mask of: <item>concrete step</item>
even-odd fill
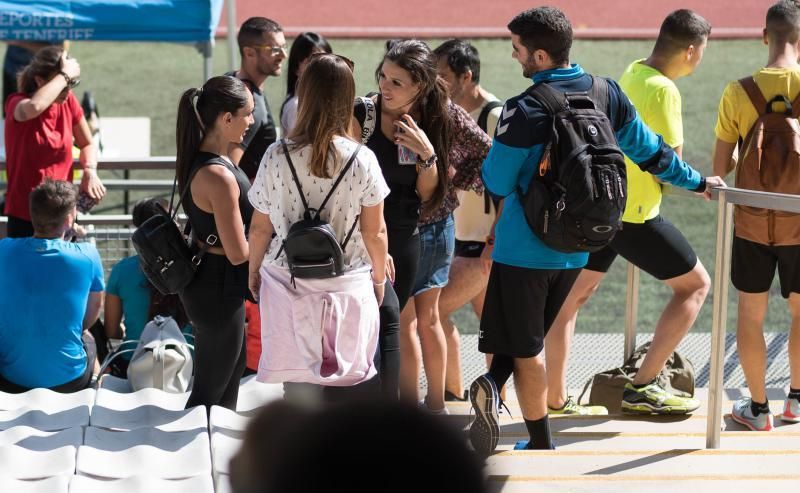
[[[603,478],[570,478],[555,482],[526,481],[513,478],[504,479],[492,478],[489,482],[489,493],[561,493],[565,492],[584,493],[650,492],[657,493],[665,492],[712,493],[751,493],[755,491],[764,491],[765,487],[769,491],[795,491],[799,480],[793,476],[788,479],[761,477],[751,479],[735,478],[708,478],[702,479],[662,478],[654,477],[648,480],[635,480],[625,477],[616,478],[612,476]]]
[[[795,448],[752,451],[742,450],[707,450],[667,448],[654,448],[649,450],[623,451],[560,450],[552,451],[503,451],[487,458],[488,475],[493,481],[537,483],[543,482],[568,484],[584,480],[616,481],[625,480],[639,480],[668,482],[675,478],[698,480],[761,479],[777,478],[800,481],[800,450]],[[624,483],[617,483],[620,490]],[[659,440],[659,444],[670,445]]]

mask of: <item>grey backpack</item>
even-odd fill
[[[176,321],[171,317],[157,316],[145,326],[133,355],[128,366],[127,375],[131,388],[135,391],[145,388],[155,388],[172,393],[183,393],[190,390],[193,369],[192,346],[188,344]]]

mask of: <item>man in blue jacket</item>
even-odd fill
[[[500,403],[499,392],[513,372],[518,399],[531,440],[516,444],[521,449],[553,449],[549,427],[546,401],[547,381],[543,355],[544,338],[581,269],[587,263],[588,253],[563,253],[549,248],[537,238],[529,227],[516,192],[519,187],[525,192],[551,135],[552,118],[540,102],[526,92],[507,101],[498,123],[492,148],[483,165],[483,179],[488,191],[504,200],[504,210],[497,224],[492,266],[479,336],[479,351],[495,354],[489,372],[473,382],[469,394],[477,416],[470,428],[470,438],[476,451],[486,454],[493,452],[499,439],[498,407]],[[580,66],[569,62],[569,54],[572,42],[572,26],[562,11],[552,7],[540,7],[520,13],[507,25],[512,35],[513,56],[522,66],[524,76],[532,78],[534,84],[544,83],[561,92],[585,92],[591,87],[592,79]],[[669,146],[640,120],[633,106],[614,81],[608,80],[608,114],[621,149],[638,166],[663,181],[699,193],[708,194],[711,187],[725,185],[719,177],[703,177],[689,165],[681,160]],[[634,398],[645,402],[663,398],[654,381],[647,383]]]

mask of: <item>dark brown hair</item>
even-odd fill
[[[298,146],[308,145],[312,147],[310,170],[315,177],[331,178],[342,161],[333,151],[333,170],[327,166],[328,156],[333,149],[332,140],[334,136],[349,136],[352,119],[352,107],[355,96],[355,84],[352,71],[344,59],[332,54],[319,54],[312,57],[298,84],[298,96],[299,104],[296,124],[289,136]]]
[[[34,230],[38,234],[49,236],[56,234],[64,224],[69,214],[74,211],[77,203],[78,193],[76,186],[68,181],[53,180],[48,178],[31,192],[29,196],[29,207]]]
[[[243,48],[261,44],[264,33],[276,33],[283,32],[283,28],[275,21],[264,17],[251,17],[244,22],[240,27],[237,37],[237,41],[240,53],[243,57]]]
[[[555,65],[563,65],[569,62],[569,58],[573,37],[573,32],[571,24],[562,11],[554,7],[544,6],[524,11],[513,18],[507,26],[510,32],[520,37],[522,43],[531,54],[536,50],[544,50],[549,56]]]
[[[653,50],[655,52],[671,55],[686,49],[691,45],[698,47],[706,41],[711,31],[711,26],[708,21],[698,14],[688,9],[679,9],[669,14],[662,23],[659,34]]]
[[[421,118],[416,122],[429,138],[437,156],[438,184],[431,199],[423,206],[429,211],[437,209],[442,203],[446,193],[449,180],[448,170],[449,166],[449,153],[452,142],[452,128],[449,112],[449,98],[446,84],[437,73],[436,58],[426,43],[419,40],[412,39],[387,42],[388,49],[383,61],[389,60],[408,72],[413,82],[420,85],[420,90],[411,107],[418,112]],[[376,79],[380,78],[383,62],[376,69]]]
[[[59,72],[62,67],[62,56],[64,52],[63,48],[59,46],[48,46],[37,51],[30,64],[23,68],[17,75],[17,86],[20,92],[30,96],[34,94],[39,88],[35,78],[38,77],[48,80]]]
[[[239,110],[247,105],[249,91],[243,82],[237,78],[229,76],[218,76],[210,79],[200,88],[192,88],[185,91],[180,100],[178,109],[176,131],[176,170],[180,191],[184,189],[190,168],[204,136],[213,129],[219,115],[228,112],[234,114]]]
[[[797,1],[791,0],[780,0],[769,8],[766,15],[766,33],[769,39],[774,43],[796,43],[800,37],[800,8]]]

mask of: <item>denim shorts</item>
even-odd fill
[[[419,227],[420,255],[417,273],[414,285],[413,296],[433,288],[441,288],[447,285],[450,267],[455,249],[455,236],[453,215],[449,215],[448,217],[440,221],[425,225]]]

